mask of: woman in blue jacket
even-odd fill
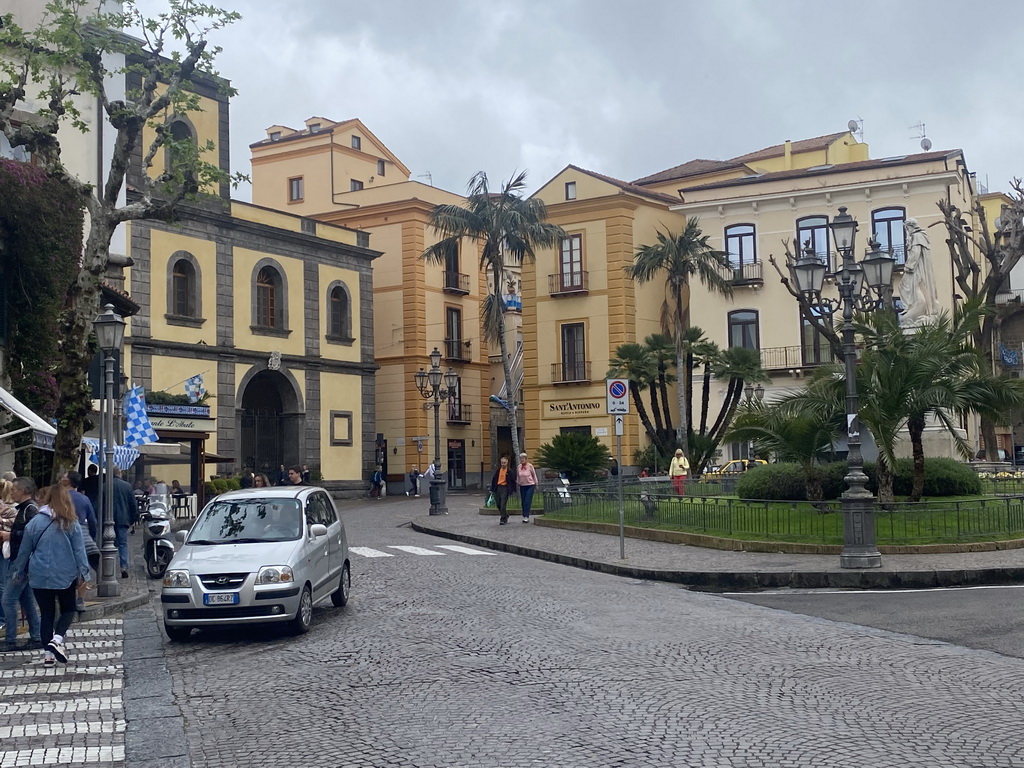
[[[45,646],[44,665],[53,666],[56,660],[67,663],[64,638],[76,614],[76,588],[80,579],[88,579],[89,567],[81,528],[71,497],[61,483],[42,489],[40,496],[41,508],[27,525],[17,558],[10,568],[19,580],[27,578],[40,609],[41,625],[41,638]],[[58,605],[60,613],[55,617]]]

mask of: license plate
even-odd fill
[[[204,605],[234,605],[239,603],[239,593],[234,592],[232,593],[210,593],[204,594]]]

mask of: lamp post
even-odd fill
[[[745,401],[749,406],[754,402],[759,403],[763,401],[765,393],[765,389],[759,382],[756,386],[751,382],[747,382],[744,388],[744,393]],[[746,458],[749,460],[754,457],[753,447],[754,447],[753,441],[748,441],[748,455]]]
[[[865,258],[858,264],[854,259],[854,245],[858,223],[841,206],[830,226],[837,251],[842,259],[842,267],[837,272],[839,299],[822,298],[821,291],[827,267],[819,259],[808,243],[791,268],[792,279],[811,307],[819,309],[829,316],[842,309],[842,336],[845,370],[848,459],[847,489],[842,495],[844,543],[839,565],[844,568],[872,568],[881,566],[881,557],[876,544],[873,496],[866,488],[867,478],[863,471],[856,376],[856,354],[853,316],[855,311],[866,312],[884,308],[895,261],[891,253],[882,250],[872,237]]]
[[[115,313],[113,305],[107,304],[94,321],[94,330],[98,344],[104,353],[105,388],[104,393],[104,409],[101,415],[101,454],[106,474],[102,488],[103,493],[101,562],[100,581],[97,587],[97,593],[101,598],[120,595],[120,586],[115,573],[117,551],[114,541],[113,496],[113,475],[112,470],[114,458],[113,410],[114,354],[120,348],[123,340],[125,321],[121,316]]]
[[[440,366],[441,354],[436,346],[430,354],[431,367],[428,372],[421,368],[415,375],[416,386],[421,396],[428,401],[432,399],[432,405],[434,412],[434,446],[435,450],[434,473],[430,483],[430,515],[443,515],[448,513],[446,506],[446,480],[442,470],[440,446],[439,419],[440,404],[456,394],[458,385],[458,375],[450,367],[446,373],[442,373]]]

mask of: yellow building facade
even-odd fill
[[[324,486],[343,496],[363,492],[375,461],[373,322],[372,260],[380,254],[368,248],[368,233],[229,199],[226,186],[204,201],[182,206],[178,222],[137,221],[130,223],[126,287],[143,309],[133,318],[127,334],[124,369],[132,385],[143,385],[147,392],[183,393],[186,380],[201,374],[210,401],[188,413],[163,413],[157,408],[149,415],[163,443],[194,443],[200,435],[209,459],[197,473],[195,451],[189,468],[161,446],[144,447],[146,475],[191,484],[211,474],[233,474],[245,469],[266,474],[277,483],[281,465],[306,465]],[[209,139],[215,148],[208,159],[228,171],[228,103],[214,80],[197,82],[201,109],[174,121],[171,129],[203,146]],[[158,157],[151,172],[159,173],[167,159]],[[132,173],[143,166],[139,155]]]
[[[489,421],[488,396],[493,392],[489,350],[481,332],[481,306],[487,292],[486,276],[479,270],[477,245],[465,241],[459,253],[443,266],[425,263],[419,255],[438,239],[428,223],[431,210],[438,204],[462,205],[463,197],[412,179],[409,169],[359,120],[336,122],[312,116],[301,130],[279,125],[268,127],[266,138],[251,145],[253,198],[257,205],[298,214],[311,219],[368,233],[380,255],[373,265],[372,288],[374,299],[374,359],[379,368],[375,380],[377,458],[393,488],[405,488],[407,474],[414,466],[422,472],[434,458],[434,400],[424,401],[415,385],[416,371],[430,366],[429,353],[436,347],[442,354],[441,369],[453,369],[460,379],[455,397],[439,406],[440,456],[451,489],[477,486],[490,465],[496,438]]]

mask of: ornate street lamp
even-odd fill
[[[826,270],[810,246],[805,248],[790,269],[797,287],[810,306],[831,317],[838,309],[842,309],[842,333],[846,391],[846,410],[848,430],[848,473],[845,478],[848,488],[842,495],[844,543],[839,565],[844,568],[872,568],[881,566],[881,557],[876,544],[873,496],[866,488],[867,476],[863,473],[856,376],[856,354],[853,315],[855,311],[863,312],[876,311],[885,307],[895,259],[872,238],[864,260],[858,264],[854,259],[855,238],[858,226],[856,220],[846,213],[846,207],[839,207],[839,213],[830,225],[836,248],[842,259],[842,267],[836,272],[839,300],[821,297],[821,291]]]
[[[442,470],[440,446],[439,419],[440,404],[457,394],[459,378],[455,371],[450,368],[443,374],[440,367],[441,353],[436,346],[429,356],[431,364],[430,371],[421,368],[414,376],[418,391],[424,399],[434,401],[427,405],[432,405],[434,412],[434,446],[435,450],[434,473],[429,486],[430,502],[430,515],[447,515],[446,500],[446,480]]]
[[[113,304],[106,304],[103,312],[94,319],[94,330],[98,344],[104,355],[105,385],[103,402],[104,408],[101,414],[100,453],[104,466],[101,473],[102,525],[101,570],[97,593],[101,598],[120,595],[120,586],[115,573],[117,551],[115,544],[113,509],[113,468],[115,447],[113,433],[113,394],[115,354],[121,347],[124,334],[125,320],[114,312]]]

